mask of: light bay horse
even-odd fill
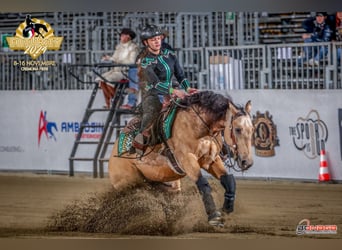
[[[217,209],[211,194],[211,188],[206,178],[201,174],[201,168],[205,170],[219,180],[224,188],[226,193],[230,193],[229,176],[225,167],[221,159],[218,155],[219,150],[217,150],[214,157],[211,162],[206,160],[207,165],[202,162],[203,156],[210,154],[210,149],[215,143],[219,149],[223,139],[218,135],[224,130],[224,140],[231,141],[234,133],[236,148],[239,154],[241,165],[243,169],[248,169],[253,163],[251,147],[251,142],[253,126],[249,115],[244,116],[244,121],[240,121],[243,116],[240,115],[242,111],[232,104],[231,98],[209,91],[200,91],[184,99],[176,112],[172,128],[172,136],[166,141],[180,167],[180,171],[170,167],[171,163],[165,155],[161,153],[165,148],[163,143],[147,147],[144,157],[138,158],[135,153],[126,152],[119,154],[120,141],[118,137],[115,143],[110,157],[108,170],[111,183],[116,190],[120,190],[148,182],[177,182],[182,178],[187,176],[194,181],[202,197],[209,224],[214,225],[218,225],[222,222],[221,214]],[[234,132],[230,131],[234,124],[238,124],[239,128],[235,127]],[[250,103],[245,109],[247,114],[250,109]],[[205,145],[209,145],[209,148],[205,149]],[[204,142],[209,140],[209,144]]]

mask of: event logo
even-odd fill
[[[290,128],[290,134],[292,137],[294,145],[298,150],[303,151],[308,158],[313,159],[319,156],[322,149],[325,149],[325,145],[328,139],[328,130],[326,124],[320,118],[318,111],[312,109],[307,116],[303,118],[304,117],[299,117],[295,126]]]
[[[50,139],[54,139],[54,141],[58,141],[57,140],[54,134],[54,131],[58,131],[57,126],[55,122],[50,122],[46,119],[47,113],[45,110],[44,114],[42,110],[40,113],[40,114],[38,126],[38,146],[40,146],[41,138],[41,137],[44,133],[45,135],[48,140]]]
[[[40,55],[44,53],[48,50],[59,50],[64,37],[58,37],[54,36],[54,31],[48,23],[43,20],[32,18],[31,19],[31,15],[27,15],[25,21],[20,24],[16,30],[16,33],[14,37],[6,37],[7,41],[11,50],[23,50],[25,55],[26,54],[30,55],[32,59],[37,59]]]
[[[309,234],[337,234],[337,225],[310,225],[310,220],[306,219],[302,219],[297,226],[296,230],[296,234],[298,235]]]
[[[279,146],[279,141],[276,134],[277,134],[276,127],[273,122],[272,120],[272,116],[270,116],[268,111],[267,110],[265,114],[261,114],[258,110],[255,117],[254,115],[253,118],[253,123],[255,130],[253,137],[253,141],[255,148],[255,152],[257,156],[267,157],[274,156],[275,152],[274,148],[275,146]]]

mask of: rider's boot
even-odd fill
[[[135,152],[140,156],[142,156],[145,150],[145,142],[144,137],[142,133],[138,133],[134,139],[133,144],[134,149],[135,147]]]
[[[135,152],[141,157],[144,153],[147,147],[147,141],[150,135],[149,131],[146,131],[146,130],[136,135],[133,142],[133,147],[135,148]]]
[[[235,194],[236,186],[234,175],[230,174],[225,174],[220,177],[220,181],[225,190],[225,192],[224,197],[225,197],[223,206],[222,211],[223,211],[228,214],[234,211]]]

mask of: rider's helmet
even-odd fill
[[[120,33],[120,35],[123,34],[129,35],[131,38],[132,41],[136,36],[136,33],[132,30],[128,28],[123,28]]]
[[[143,42],[148,39],[153,38],[153,37],[163,35],[163,32],[158,26],[154,25],[146,25],[141,32],[140,37],[142,42]]]

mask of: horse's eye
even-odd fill
[[[236,128],[235,131],[236,134],[241,134],[242,130],[241,128]]]

